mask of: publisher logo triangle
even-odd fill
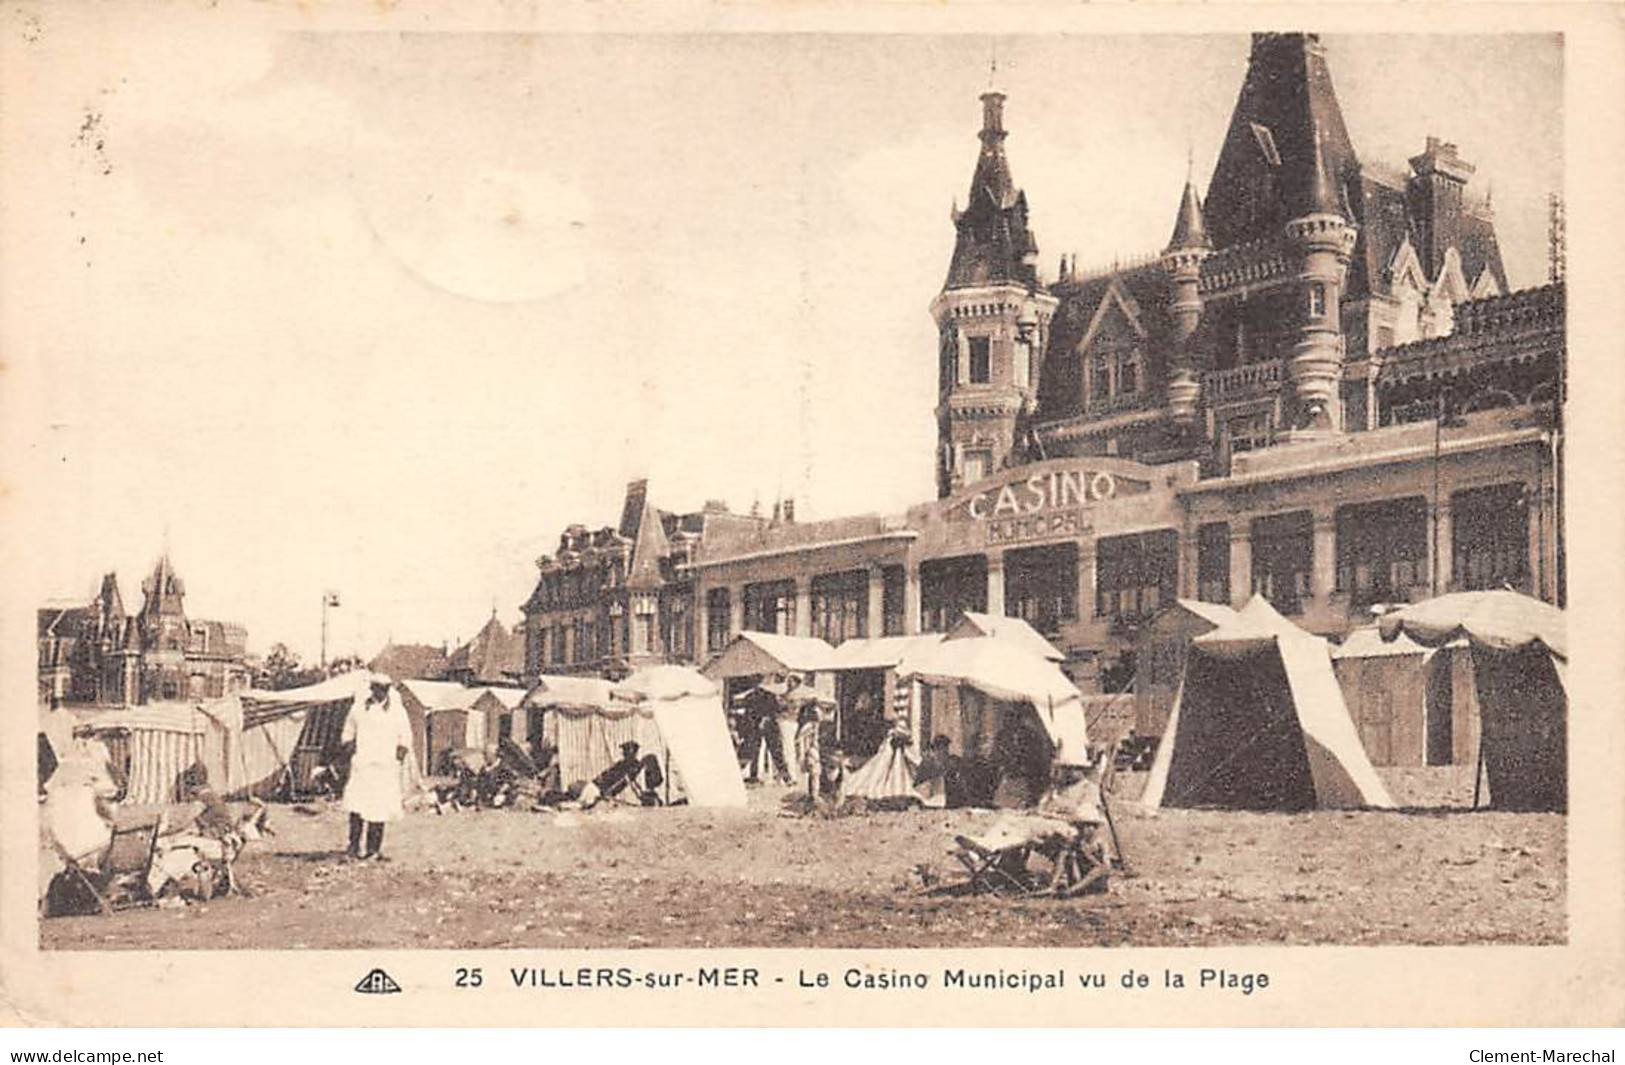
[[[355,992],[367,994],[379,994],[398,993],[402,991],[400,985],[381,968],[374,968],[355,985]]]

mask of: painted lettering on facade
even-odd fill
[[[1092,530],[1082,508],[1075,509],[1047,512],[1023,517],[990,519],[985,524],[988,546],[999,546],[1059,538],[1079,538]]]
[[[948,520],[999,521],[1063,511],[1076,511],[1087,505],[1109,501],[1123,495],[1143,493],[1149,489],[1148,482],[1124,478],[1103,470],[1063,469],[1031,474],[978,492],[949,512]]]

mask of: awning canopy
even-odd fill
[[[1020,646],[1052,662],[1065,661],[1065,655],[1022,618],[966,611],[945,636],[950,640],[983,637],[991,637]]]
[[[1332,651],[1332,659],[1338,660],[1414,656],[1425,656],[1429,650],[1402,633],[1398,633],[1393,640],[1383,640],[1377,626],[1370,625],[1351,630],[1340,645]]]
[[[539,709],[558,708],[578,708],[582,709],[601,708],[609,705],[614,684],[602,678],[586,676],[543,675],[522,699],[522,705]]]
[[[940,632],[910,636],[895,636],[849,639],[835,647],[832,658],[834,670],[895,669],[909,654],[942,642],[945,637]]]
[[[800,673],[825,671],[834,667],[835,649],[821,639],[745,630],[737,634],[718,655],[703,667],[704,675],[713,680],[793,672]]]
[[[252,689],[241,693],[241,698],[259,704],[319,704],[352,700],[359,695],[364,699],[374,679],[382,683],[393,683],[386,675],[363,670],[353,670],[332,676],[314,684],[292,689],[278,690]]]
[[[1395,639],[1401,634],[1429,647],[1465,638],[1472,644],[1502,651],[1514,651],[1538,643],[1560,658],[1566,659],[1566,620],[1562,609],[1509,589],[1453,593],[1401,608],[1377,620],[1383,639]]]
[[[1087,761],[1087,731],[1080,692],[1057,666],[1025,646],[991,637],[948,640],[922,647],[897,666],[900,679],[918,679],[928,683],[968,685],[999,701],[1031,703],[1057,749],[1057,759],[1081,765]]]
[[[694,669],[678,665],[664,664],[640,669],[612,687],[610,694],[612,698],[635,702],[676,700],[692,697],[715,697],[719,695],[718,685]]]

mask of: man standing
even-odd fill
[[[399,819],[403,811],[403,769],[411,747],[411,727],[403,706],[392,694],[388,677],[373,675],[366,699],[358,696],[344,724],[343,742],[352,757],[342,803],[349,816],[349,841],[346,856],[352,859],[383,859],[381,851],[385,823]],[[365,851],[361,846],[365,827]]]

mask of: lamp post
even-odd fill
[[[325,673],[327,662],[328,609],[340,607],[340,602],[338,594],[330,589],[322,593],[322,623],[321,636],[320,667]]]
[[[1436,598],[1440,593],[1440,531],[1442,432],[1443,428],[1459,426],[1464,423],[1450,412],[1447,387],[1441,386],[1436,396],[1435,430],[1433,456],[1433,481],[1431,522],[1432,556],[1430,570],[1430,595]]]

